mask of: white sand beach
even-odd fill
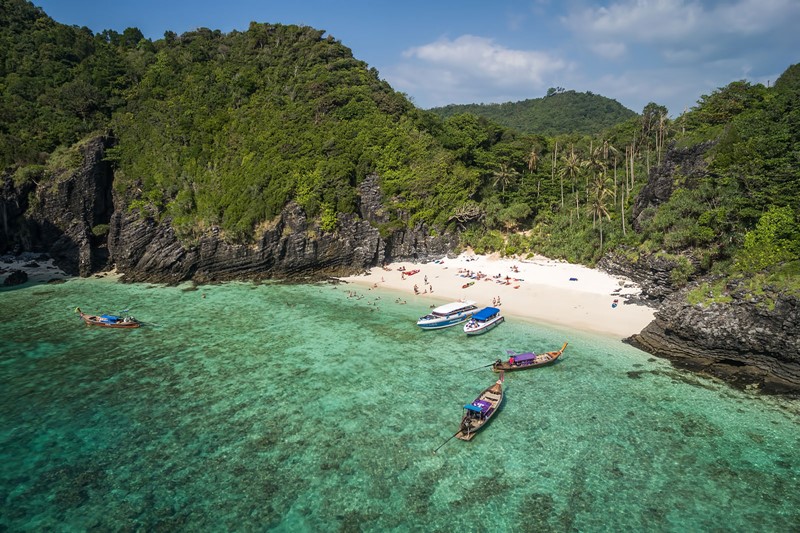
[[[403,292],[400,296],[408,302],[429,300],[431,306],[462,299],[476,301],[479,306],[497,305],[508,319],[515,318],[610,335],[621,339],[641,331],[653,318],[656,309],[643,305],[626,303],[627,298],[640,292],[640,288],[627,278],[616,277],[595,269],[537,256],[532,259],[513,259],[464,253],[454,259],[446,258],[439,261],[423,263],[400,262],[374,268],[367,274],[343,278],[348,282],[369,287],[379,287]],[[415,284],[419,294],[414,293]]]

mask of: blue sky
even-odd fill
[[[352,49],[354,56],[376,68],[384,79],[424,109],[454,103],[493,103],[543,97],[550,86],[606,95],[639,113],[649,101],[667,106],[672,117],[695,105],[700,96],[742,78],[754,83],[772,83],[789,66],[800,61],[800,0],[401,0],[282,0],[112,0],[32,0],[59,23],[88,27],[95,32],[137,27],[150,39],[160,39],[168,29],[179,34],[201,27],[246,31],[250,21],[307,25],[324,31]]]

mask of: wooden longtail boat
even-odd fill
[[[499,408],[503,399],[503,390],[502,385],[504,378],[502,372],[500,378],[493,384],[486,389],[471,403],[464,406],[464,413],[459,431],[455,436],[462,440],[468,441],[472,439],[478,431],[486,425]]]
[[[141,323],[131,315],[122,316],[105,314],[101,315],[90,315],[82,312],[79,307],[74,310],[84,321],[87,325],[91,325],[103,327],[127,329],[136,328],[140,327]]]
[[[528,352],[519,354],[512,351],[507,351],[510,357],[506,362],[499,359],[492,365],[492,371],[497,372],[521,370],[545,366],[552,364],[561,356],[568,344],[566,341],[560,350],[547,352],[543,354],[537,354],[533,352]]]

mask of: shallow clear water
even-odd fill
[[[772,398],[759,398],[672,368],[669,364],[612,339],[545,327],[511,319],[485,335],[467,338],[459,328],[421,332],[413,322],[428,309],[429,300],[395,304],[396,294],[358,289],[361,299],[347,297],[353,286],[248,284],[167,287],[87,279],[56,285],[32,285],[0,293],[0,530],[39,531],[43,530],[448,531],[790,531],[800,524],[800,429],[799,405]],[[433,451],[458,429],[462,406],[497,378],[489,369],[467,371],[490,363],[507,350],[553,350],[570,341],[562,361],[551,367],[507,374],[504,408],[471,443],[452,439],[434,455]],[[157,324],[130,331],[86,327],[72,312],[76,305],[88,312],[128,309],[139,319]]]

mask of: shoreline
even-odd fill
[[[610,275],[599,270],[539,256],[523,260],[464,253],[455,258],[446,258],[428,263],[397,262],[374,268],[364,274],[344,277],[343,281],[364,287],[389,289],[409,301],[421,303],[428,299],[433,307],[456,300],[474,300],[479,307],[497,306],[504,316],[564,328],[569,328],[612,336],[621,340],[639,332],[653,320],[656,309],[639,303],[627,303],[627,298],[640,294],[640,287],[627,278]]]
[[[623,339],[639,332],[653,320],[656,309],[640,303],[628,304],[627,299],[640,293],[640,287],[629,279],[612,275],[583,266],[536,256],[531,259],[509,259],[466,252],[456,257],[421,263],[401,261],[374,268],[364,274],[338,278],[343,281],[363,287],[388,289],[400,299],[434,307],[457,300],[474,300],[479,307],[497,306],[504,316],[561,328],[571,328]],[[3,256],[0,265],[0,284],[14,269],[26,272],[29,283],[65,282],[72,277],[59,269],[42,254],[22,254],[18,256]],[[113,269],[98,277],[118,280],[124,275]],[[419,294],[414,293],[415,284]]]

